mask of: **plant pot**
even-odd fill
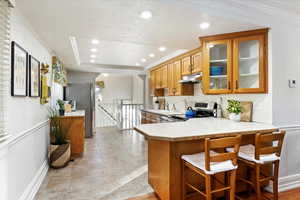
[[[70,160],[71,152],[70,143],[65,143],[67,144],[59,145],[55,145],[51,144],[50,147],[50,166],[55,169],[62,168],[68,165],[68,163]]]
[[[240,122],[241,118],[241,114],[239,113],[240,114],[233,113],[229,113],[229,119],[233,121]]]
[[[62,116],[66,115],[65,114],[65,110],[60,109],[59,111],[59,115]]]

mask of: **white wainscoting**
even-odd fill
[[[34,197],[46,175],[48,170],[48,161],[47,157],[48,153],[49,135],[49,121],[47,120],[9,139],[0,145],[0,178],[1,176],[0,185],[0,200],[32,200]]]
[[[280,164],[279,192],[281,192],[300,187],[300,125],[290,125],[292,126],[287,126],[281,127],[279,128],[286,131],[286,134],[282,151],[282,156]]]
[[[279,186],[279,192],[283,192],[286,191],[300,187],[300,125],[294,125],[292,126],[288,126],[280,127],[280,129],[285,130],[286,134],[282,151],[281,159],[280,163]],[[272,192],[272,185],[271,185],[266,188],[266,189],[271,192]]]

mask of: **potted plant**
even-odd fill
[[[64,101],[63,102],[60,98],[59,100],[58,98],[57,103],[59,107],[59,114],[60,116],[64,116],[65,112]]]
[[[68,140],[66,138],[66,131],[63,130],[61,124],[60,118],[59,118],[57,110],[55,109],[50,108],[49,110],[50,126],[50,155],[50,166],[53,168],[62,168],[66,166],[70,160],[71,152],[70,144]]]
[[[239,122],[241,119],[242,107],[240,102],[235,100],[228,100],[228,105],[227,110],[229,114],[229,119],[235,121]]]

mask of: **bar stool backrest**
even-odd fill
[[[223,162],[229,160],[231,160],[236,167],[237,163],[237,159],[241,141],[241,135],[237,135],[239,136],[232,137],[228,137],[216,139],[208,139],[210,138],[205,139],[205,166],[206,170],[210,171],[210,166],[211,162]],[[231,152],[219,153],[216,155],[210,155],[210,151],[213,150],[231,148],[233,147],[235,151]]]
[[[259,134],[261,133],[256,134],[255,139],[255,158],[256,160],[260,160],[260,156],[263,155],[274,154],[279,157],[280,157],[282,148],[282,146],[285,134],[285,131],[282,131],[273,133]],[[274,143],[277,142],[277,144]]]

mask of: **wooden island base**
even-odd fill
[[[181,156],[185,154],[187,155],[202,152],[204,151],[204,139],[195,140],[179,141],[173,141],[157,140],[148,138],[148,179],[149,183],[152,187],[158,197],[162,200],[182,200],[182,181]],[[189,181],[195,185],[200,186],[204,189],[203,179],[198,175],[196,175],[190,172],[186,176],[188,177]],[[242,135],[242,144],[254,144],[254,134],[250,135]],[[247,177],[247,171],[245,166],[240,164],[237,173],[237,177]],[[247,189],[245,184],[239,183],[237,185],[237,191],[246,191]],[[224,174],[221,173],[215,176],[220,180],[224,181]],[[271,171],[271,166],[264,169],[264,173],[269,174]],[[199,199],[199,195],[195,196],[191,196],[190,200]],[[224,196],[224,192],[219,192],[221,193],[216,193],[216,196]],[[218,187],[219,183],[214,182],[215,187]],[[248,173],[249,175],[255,173]],[[265,183],[266,186],[269,183]]]

